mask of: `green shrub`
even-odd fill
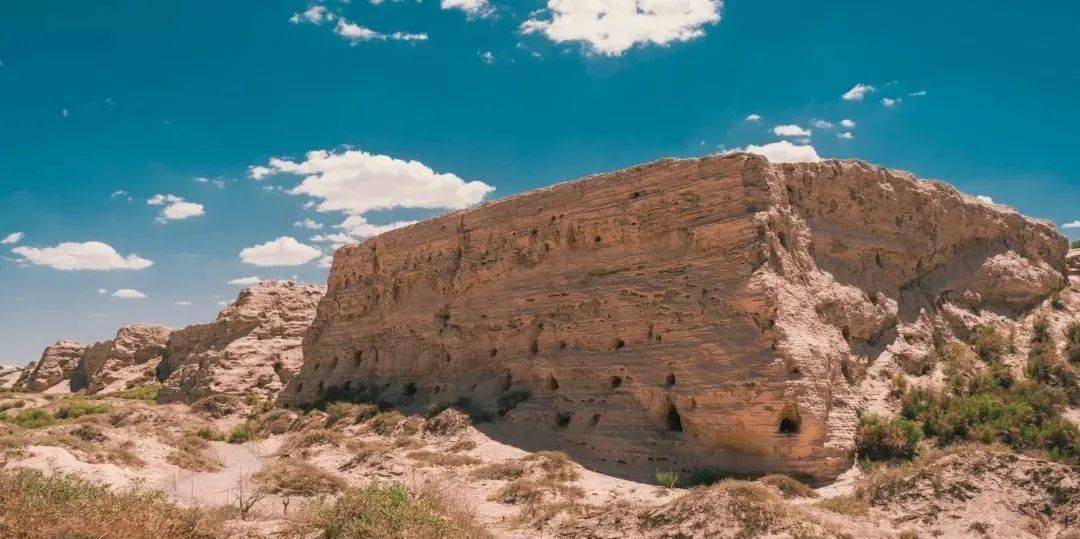
[[[1070,364],[1080,366],[1080,321],[1069,325],[1065,331],[1066,346],[1065,353],[1066,357]]]
[[[11,537],[150,537],[166,539],[211,537],[220,532],[222,523],[219,518],[203,510],[178,506],[168,500],[162,493],[132,489],[114,490],[71,476],[55,475],[47,476],[36,470],[15,469],[0,472],[0,535]]]
[[[921,430],[918,424],[908,419],[900,418],[887,419],[874,415],[869,415],[861,418],[857,433],[856,448],[860,457],[873,461],[897,459],[909,459],[915,456],[917,449],[917,445],[921,438]]]
[[[322,531],[321,536],[329,538],[376,537],[388,539],[422,537],[486,538],[491,536],[468,514],[455,506],[456,500],[436,489],[428,489],[418,494],[410,492],[403,484],[373,484],[364,487],[348,489],[333,499],[319,498],[306,506],[295,520],[297,536],[310,536],[312,530]]]
[[[230,434],[228,440],[229,443],[244,443],[254,439],[254,433],[250,425],[247,422],[236,425]]]
[[[800,497],[807,498],[815,498],[819,497],[818,493],[808,486],[801,482],[789,476],[780,474],[770,474],[758,479],[759,482],[772,486],[779,490],[781,494],[784,498],[796,498]]]
[[[125,389],[112,394],[111,396],[122,399],[137,400],[156,401],[157,396],[162,384],[154,383]]]
[[[11,422],[24,428],[33,429],[50,426],[56,423],[56,419],[51,414],[45,410],[40,408],[31,408],[22,410],[12,418],[7,419]]]
[[[729,477],[729,475],[715,468],[702,468],[691,471],[683,482],[686,487],[705,485],[711,485],[719,482]]]
[[[1080,240],[1073,240],[1070,245],[1072,249],[1080,249]]]
[[[998,333],[996,329],[990,326],[980,325],[974,329],[973,334],[972,345],[977,355],[983,360],[988,362],[992,362],[1000,360],[1008,350],[1009,346],[1007,340]]]
[[[848,516],[855,517],[865,516],[869,514],[869,505],[864,501],[851,495],[842,495],[821,500],[814,505],[827,510]]]
[[[312,496],[336,493],[345,487],[344,480],[327,472],[321,468],[298,460],[284,459],[275,462],[265,467],[251,477],[263,492],[287,496]]]
[[[224,441],[224,435],[211,426],[205,426],[195,431],[194,435],[204,440],[211,441]]]
[[[678,485],[679,477],[679,473],[672,471],[657,471],[655,475],[658,484],[667,488],[673,488]]]
[[[76,419],[85,415],[102,414],[109,412],[109,407],[102,404],[98,404],[82,400],[73,400],[61,406],[56,414],[57,419]]]
[[[1080,378],[1075,367],[1060,358],[1057,352],[1057,346],[1049,330],[1049,323],[1044,317],[1034,321],[1032,345],[1027,361],[1025,373],[1029,379],[1063,390],[1072,404],[1080,404]],[[1066,338],[1071,340],[1072,336],[1067,333]]]

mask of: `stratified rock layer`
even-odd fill
[[[160,361],[170,334],[172,330],[166,326],[136,323],[119,328],[114,339],[94,344],[86,348],[77,367],[71,376],[71,391],[85,389],[89,395],[104,391],[114,391],[142,383],[153,381],[155,369]]]
[[[273,399],[302,364],[301,339],[314,317],[316,306],[323,293],[323,287],[271,280],[243,290],[233,304],[223,309],[212,323],[189,326],[172,333],[157,373],[164,384],[158,394],[158,402],[191,401],[213,394],[253,395]]]
[[[552,187],[429,220],[338,250],[316,318],[304,341],[305,364],[280,397],[284,405],[311,403],[328,393],[361,390],[371,397],[408,403],[456,402],[506,416],[492,427],[527,445],[562,447],[598,467],[637,475],[710,467],[741,472],[778,471],[821,477],[833,476],[850,465],[859,396],[852,385],[871,357],[892,344],[896,355],[932,353],[933,344],[903,335],[909,327],[933,326],[939,304],[961,297],[983,309],[1023,310],[1062,286],[1067,243],[1049,224],[1032,221],[1007,208],[980,203],[944,184],[854,161],[774,165],[757,156],[738,154],[693,160],[667,160]]]
[[[30,391],[42,391],[54,386],[62,381],[70,379],[83,355],[85,349],[78,342],[67,340],[61,340],[45,348],[40,359],[34,366],[29,375],[17,382],[19,386]]]

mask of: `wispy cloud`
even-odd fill
[[[0,244],[10,245],[11,244],[16,244],[21,241],[24,236],[24,232],[13,232],[0,239]]]
[[[455,9],[464,12],[469,18],[485,18],[494,14],[495,10],[488,0],[441,0],[440,7],[445,10]]]
[[[877,90],[875,87],[871,85],[861,83],[857,83],[856,85],[842,95],[842,99],[848,101],[862,101],[866,95]]]

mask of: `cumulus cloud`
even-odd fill
[[[60,270],[140,270],[151,266],[153,262],[135,255],[122,256],[111,246],[102,242],[91,241],[82,243],[74,242],[63,242],[54,247],[39,248],[23,246],[11,250],[21,256],[23,262],[50,267]]]
[[[374,225],[368,222],[363,216],[358,215],[348,216],[348,218],[338,226],[345,230],[350,236],[360,239],[374,236],[399,228],[414,224],[418,221],[398,221],[383,225]]]
[[[989,196],[981,195],[976,195],[975,198],[978,201],[985,204],[994,204],[994,203],[993,199]]]
[[[831,129],[836,126],[832,123],[824,120],[815,120],[812,125],[816,128],[821,129]]]
[[[175,196],[171,194],[157,194],[147,200],[147,205],[160,206],[164,206],[161,213],[154,219],[162,224],[170,220],[182,220],[192,217],[204,215],[204,206],[200,204],[187,201],[180,197]]]
[[[147,298],[146,294],[134,289],[119,289],[114,291],[112,295],[114,297],[125,299],[138,299]]]
[[[351,215],[361,215],[372,210],[401,208],[459,209],[478,203],[495,188],[480,181],[466,181],[451,173],[437,173],[429,167],[417,161],[405,161],[387,156],[352,150],[339,153],[318,150],[307,153],[305,161],[296,162],[274,158],[269,161],[272,172],[304,176],[302,182],[290,190],[290,194],[308,196],[318,201],[314,207],[321,212],[341,211]]]
[[[856,123],[852,120],[849,119],[845,119],[840,122],[840,125],[846,128],[850,129],[856,127]]]
[[[355,45],[361,42],[394,40],[395,41],[426,41],[429,36],[425,33],[394,32],[389,34],[376,31],[347,20],[343,18],[339,18],[337,24],[334,29],[334,33],[346,39],[351,45]]]
[[[1062,228],[1072,229],[1073,228],[1080,228],[1080,220],[1076,220],[1062,225]]]
[[[778,125],[773,128],[772,131],[775,135],[783,137],[809,137],[811,134],[810,130],[801,127],[797,125]]]
[[[10,245],[11,244],[15,244],[21,241],[24,236],[24,232],[12,232],[4,237],[3,239],[0,239],[0,244]]]
[[[495,10],[488,0],[441,0],[440,7],[445,10],[457,9],[462,11],[471,18],[484,18],[493,14]]]
[[[304,22],[312,24],[319,25],[325,22],[334,20],[336,16],[325,7],[321,5],[313,5],[303,12],[294,14],[289,20],[294,24],[299,24]]]
[[[895,106],[900,100],[899,98],[894,99],[890,98],[883,98],[881,101],[882,105],[883,105],[890,108]]]
[[[309,218],[304,219],[299,221],[294,222],[292,226],[314,230],[318,230],[322,229],[324,225],[314,220]]]
[[[547,9],[536,12],[519,27],[524,34],[541,34],[556,43],[582,42],[590,53],[618,57],[637,44],[667,45],[673,42],[689,41],[704,35],[703,26],[719,22],[722,4],[721,0],[548,0]]]
[[[490,51],[486,51],[482,52],[478,51],[477,55],[480,57],[481,61],[489,65],[493,65],[495,62],[495,58],[494,54]]]
[[[274,172],[270,168],[263,166],[250,166],[248,169],[248,176],[254,180],[261,180]]]
[[[843,139],[850,140],[855,138],[853,134],[850,132],[843,132],[837,134],[838,138]]]
[[[874,86],[861,83],[858,83],[848,91],[842,95],[842,99],[848,101],[862,101],[866,95],[875,91],[876,89]]]
[[[754,145],[748,145],[745,149],[746,152],[757,154],[764,156],[771,162],[776,163],[785,163],[816,162],[821,160],[814,147],[809,145],[797,145],[787,141],[780,141],[760,146]]]
[[[749,114],[745,119],[745,121],[754,122],[756,123],[761,121],[763,117],[757,114]]]
[[[236,278],[228,281],[228,284],[246,286],[254,285],[261,282],[261,278],[257,276],[250,276],[246,277]]]
[[[246,263],[258,266],[293,266],[305,264],[323,254],[319,249],[299,242],[291,237],[283,236],[268,242],[243,249],[240,253],[241,260]]]

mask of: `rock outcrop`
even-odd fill
[[[190,326],[172,333],[157,372],[158,377],[164,384],[158,394],[158,402],[193,401],[212,394],[252,395],[273,399],[302,365],[301,344],[304,333],[314,318],[316,306],[324,291],[322,287],[282,281],[268,281],[243,290],[233,304],[223,309],[213,322]]]
[[[21,379],[26,371],[27,367],[4,366],[0,366],[0,389],[8,389],[14,387],[17,382]]]
[[[850,466],[862,374],[874,360],[916,365],[931,358],[936,344],[958,330],[941,313],[945,310],[991,312],[1014,317],[1063,286],[1067,243],[1051,225],[1028,219],[1008,208],[980,203],[946,185],[855,161],[773,165],[757,155],[737,154],[699,159],[666,160],[551,187],[418,223],[336,251],[325,295],[304,341],[304,365],[278,399],[284,405],[303,405],[343,391],[417,407],[432,403],[455,403],[476,413],[503,416],[488,429],[526,446],[563,448],[597,469],[646,477],[659,469],[692,470],[706,467],[745,473],[773,471],[827,478]]]
[[[86,390],[89,395],[104,391],[114,391],[146,382],[153,381],[156,367],[160,361],[167,341],[172,330],[166,326],[136,323],[119,328],[114,339],[96,343],[87,347],[71,377],[71,391]]]
[[[83,355],[85,348],[77,342],[69,340],[60,340],[44,349],[41,357],[27,376],[18,382],[19,386],[30,391],[43,391],[65,380],[69,380],[76,369]]]

